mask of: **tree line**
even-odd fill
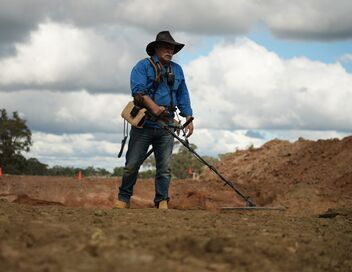
[[[85,168],[62,166],[56,166],[50,167],[35,158],[25,158],[22,153],[29,152],[32,145],[32,134],[24,119],[19,116],[18,112],[13,112],[12,117],[9,117],[5,109],[0,109],[0,166],[3,172],[8,174],[23,175],[67,176],[75,176],[80,171],[85,176],[114,176],[121,177],[123,174],[123,167],[117,167],[111,172],[103,168],[96,168],[92,166]],[[173,156],[171,166],[172,176],[176,178],[183,179],[189,177],[193,172],[200,173],[202,170],[203,164],[196,159],[184,146],[179,146],[177,151]],[[153,155],[144,162],[144,170],[140,171],[139,178],[153,178],[155,175],[155,161]],[[217,161],[217,158],[208,157],[204,157],[208,162],[213,163]],[[195,145],[192,145],[193,150],[197,148]],[[177,142],[175,142],[177,148]]]

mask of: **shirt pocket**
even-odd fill
[[[175,77],[172,89],[176,91],[176,89],[177,91],[179,87],[182,81],[183,80],[179,77],[175,76]]]
[[[146,75],[146,83],[147,93],[150,95],[155,95],[155,87],[154,83],[155,75],[154,71],[150,69],[148,69]]]
[[[147,84],[148,84],[154,81],[155,77],[155,74],[153,70],[148,69],[146,74],[147,80]]]

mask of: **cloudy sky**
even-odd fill
[[[185,1],[99,0],[95,1],[73,0],[0,0],[0,108],[5,108],[8,112],[17,111],[24,117],[33,133],[33,145],[28,157],[35,157],[51,166],[56,165],[104,167],[109,170],[124,163],[124,158],[117,159],[122,133],[123,123],[119,113],[130,98],[129,79],[130,71],[137,61],[146,57],[145,48],[161,30],[170,30],[175,39],[186,44],[185,48],[173,59],[183,66],[191,97],[195,120],[195,132],[190,140],[198,146],[198,151],[203,155],[215,155],[254,145],[259,146],[274,138],[286,139],[294,142],[299,137],[310,139],[340,138],[352,134],[352,0],[298,0],[294,1],[272,0],[189,0]]]

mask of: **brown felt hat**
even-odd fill
[[[155,45],[159,43],[160,42],[167,43],[171,44],[175,46],[174,54],[178,53],[184,46],[184,44],[179,43],[174,40],[169,31],[162,31],[157,34],[156,39],[155,41],[149,43],[146,48],[146,51],[149,56],[151,56],[155,54]]]

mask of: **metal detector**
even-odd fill
[[[233,182],[224,177],[216,168],[201,157],[190,145],[187,138],[184,130],[188,125],[188,124],[192,122],[194,118],[192,117],[188,120],[182,125],[170,125],[154,116],[151,116],[152,119],[157,122],[160,127],[164,129],[180,142],[183,146],[187,148],[194,156],[196,158],[205,165],[221,179],[225,183],[224,186],[228,186],[244,199],[246,203],[246,207],[224,207],[219,210],[240,210],[238,211],[249,210],[253,211],[256,210],[275,210],[282,211],[286,209],[282,207],[257,207],[255,203],[251,200],[249,196],[245,195]],[[174,131],[178,129],[183,131],[184,140]],[[144,160],[148,158],[153,152],[153,148],[149,150],[144,159]]]

